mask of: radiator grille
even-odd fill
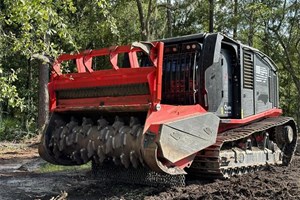
[[[137,84],[116,85],[110,86],[95,87],[87,88],[81,88],[64,90],[60,90],[56,91],[56,97],[59,99],[70,99],[85,98],[106,97],[117,97],[122,96],[141,95],[145,95],[150,94],[148,83],[141,83]]]
[[[253,53],[248,51],[244,50],[243,59],[244,57],[243,64],[244,68],[243,72],[243,76],[244,84],[243,83],[244,88],[249,89],[253,89],[254,85],[254,68],[253,57]]]
[[[195,52],[186,52],[182,53],[171,54],[164,57],[163,72],[163,98],[162,103],[171,104],[186,105],[190,105],[195,103],[196,97],[196,93],[198,89],[197,81],[193,79],[198,78],[193,73],[198,74],[196,69],[194,69],[195,56]]]

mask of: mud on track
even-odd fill
[[[89,170],[77,170],[54,172],[40,172],[39,168],[45,164],[38,156],[35,148],[24,147],[4,148],[0,142],[0,199],[6,200],[25,199],[73,199],[77,200],[86,199],[300,199],[300,156],[296,156],[291,166],[287,167],[272,166],[263,171],[232,178],[228,180],[217,180],[213,181],[188,179],[186,187],[154,187],[117,183],[109,181],[104,182],[93,178]]]

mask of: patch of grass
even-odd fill
[[[88,163],[83,165],[73,166],[68,166],[56,165],[48,163],[47,163],[43,165],[39,168],[38,172],[44,173],[46,172],[50,172],[67,171],[78,171],[87,169],[91,169],[91,162]]]
[[[25,148],[28,147],[24,144],[11,143],[7,142],[0,142],[0,153],[3,152],[1,153],[5,152],[4,153],[8,151],[20,151]]]

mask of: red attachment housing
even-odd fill
[[[51,77],[51,81],[48,86],[50,97],[50,111],[53,112],[88,109],[106,109],[125,110],[139,110],[147,111],[150,106],[160,102],[161,98],[162,62],[164,45],[160,41],[147,44],[141,44],[150,48],[149,52],[144,52],[140,47],[126,46],[118,46],[97,50],[92,50],[72,55],[66,54],[61,55],[54,63]],[[109,61],[111,65],[111,69],[96,71],[92,69],[94,57],[109,56]],[[63,62],[72,60],[76,62],[76,73],[62,74]],[[129,68],[120,68],[118,65],[118,56],[121,54],[127,54],[129,59]],[[147,66],[140,66],[137,54],[141,52],[148,56],[149,62]],[[144,90],[140,92],[132,92],[128,95],[118,95],[119,90],[131,90]],[[106,95],[101,93],[101,90],[117,90],[110,94]],[[76,91],[90,93],[85,96],[76,96]],[[99,95],[93,94],[93,90],[98,90]],[[62,99],[58,94],[63,93]],[[123,91],[122,94],[127,92]]]

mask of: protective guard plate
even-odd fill
[[[163,124],[161,128],[161,132],[159,142],[160,147],[162,151],[163,157],[174,163],[209,146],[215,143],[217,135],[219,123],[219,118],[212,113],[202,113],[197,115]]]

